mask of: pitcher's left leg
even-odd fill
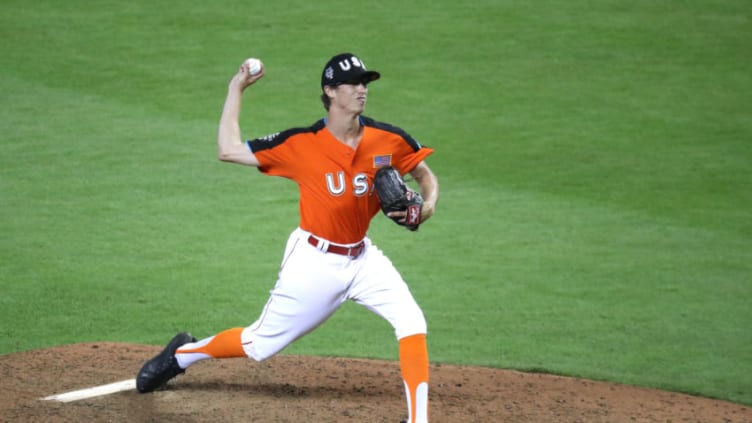
[[[427,326],[423,313],[402,277],[387,257],[375,246],[369,245],[363,258],[363,262],[356,278],[348,293],[348,297],[385,319],[391,324],[399,341],[400,365],[406,393],[409,423],[428,423],[428,398],[429,364],[426,340]]]
[[[424,423],[428,422],[428,399],[429,365],[426,338],[425,334],[416,334],[400,339],[399,343],[400,349],[400,366],[405,388],[409,416],[408,423]]]

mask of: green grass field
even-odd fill
[[[747,1],[478,1],[463,5],[448,1],[382,1],[379,8],[339,0],[260,2],[68,2],[4,0],[0,22],[0,138],[0,354],[78,342],[109,341],[163,344],[179,329],[201,337],[254,321],[273,285],[286,236],[297,223],[297,196],[293,183],[216,161],[215,132],[229,79],[246,56],[258,56],[266,63],[266,77],[246,94],[241,124],[246,138],[311,123],[325,114],[318,98],[321,67],[331,55],[353,51],[383,75],[371,88],[367,115],[401,126],[438,152],[428,160],[441,181],[442,195],[437,215],[414,235],[377,216],[370,233],[408,280],[429,321],[429,345],[432,361],[541,371],[662,388],[752,404],[752,76],[752,8]],[[347,305],[322,327],[283,353],[396,359],[397,349],[389,325],[356,305]]]

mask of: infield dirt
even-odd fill
[[[261,363],[240,359],[206,361],[192,367],[161,390],[146,394],[129,391],[68,403],[40,400],[47,396],[106,384],[134,377],[143,362],[160,351],[162,347],[113,343],[86,343],[0,356],[0,421],[5,422],[316,422],[337,423],[341,422],[396,423],[406,417],[404,394],[397,362],[371,360],[280,355]],[[752,408],[739,404],[651,389],[542,374],[474,367],[432,364],[430,396],[431,421],[435,423],[510,422],[693,422],[752,423]]]

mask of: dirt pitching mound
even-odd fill
[[[160,351],[161,347],[116,343],[88,343],[0,356],[0,422],[280,422],[336,423],[341,422],[396,423],[405,417],[405,401],[398,363],[386,361],[280,355],[262,363],[241,359],[205,361],[194,366],[162,390],[148,394],[139,394],[132,390],[67,403],[40,399],[48,396],[107,384],[133,378],[143,363]],[[656,390],[563,377],[475,367],[433,365],[431,369],[430,401],[432,422],[468,423],[473,422],[697,422],[752,423],[752,409],[742,405]]]

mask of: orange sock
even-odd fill
[[[409,417],[408,423],[428,423],[428,398],[429,364],[426,339],[426,334],[417,334],[400,339],[399,343],[400,347],[400,361],[401,371],[405,386]]]
[[[202,341],[198,343],[205,345],[191,349],[187,349],[179,348],[175,354],[205,354],[213,358],[224,358],[247,357],[242,345],[241,336],[243,328],[232,328],[219,333],[208,340],[208,342]]]

